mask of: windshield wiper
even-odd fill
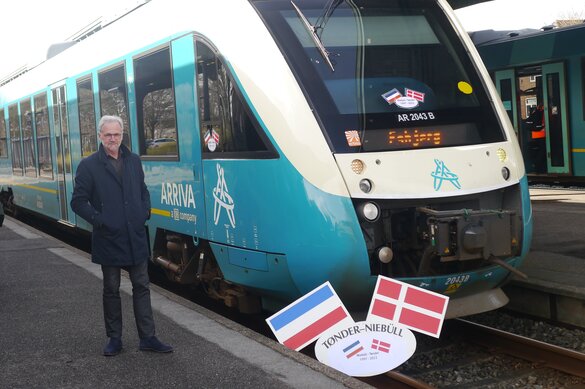
[[[313,27],[318,36],[321,37],[325,26],[329,20],[330,17],[337,7],[342,4],[346,0],[329,0],[329,1],[323,14],[319,17],[315,23],[314,27]],[[319,33],[318,30],[322,30]]]
[[[314,43],[318,49],[322,56],[329,66],[333,72],[335,71],[334,66],[330,58],[330,54],[323,44],[320,37],[317,33],[318,25],[317,27],[310,24],[308,20],[296,4],[291,0],[291,4],[292,4],[294,8],[306,29],[309,33]]]

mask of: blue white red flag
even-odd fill
[[[395,87],[394,89],[381,95],[390,105],[394,104],[402,95]]]
[[[351,358],[360,352],[364,349],[359,340],[358,340],[343,349],[344,354],[345,354],[347,359]]]
[[[324,332],[337,325],[350,325],[355,322],[328,281],[289,305],[266,320],[278,341],[291,349],[298,351],[315,340]]]
[[[379,275],[368,313],[367,321],[383,318],[395,322],[413,330],[438,338],[440,334],[447,308],[449,297],[383,276]]]

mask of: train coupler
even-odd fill
[[[427,232],[431,245],[435,249],[435,253],[441,258],[441,262],[462,261],[480,259],[488,260],[493,257],[507,258],[515,255],[519,248],[519,238],[518,224],[515,212],[504,210],[471,210],[465,209],[457,210],[439,211],[426,208],[419,208],[418,211],[426,216]]]

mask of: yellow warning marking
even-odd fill
[[[461,285],[462,284],[452,284],[448,286],[444,293],[453,293],[457,291]]]

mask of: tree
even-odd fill
[[[559,28],[575,25],[581,24],[585,22],[585,10],[576,10],[572,9],[574,10],[564,12],[559,14],[558,19],[554,23],[555,26]]]

